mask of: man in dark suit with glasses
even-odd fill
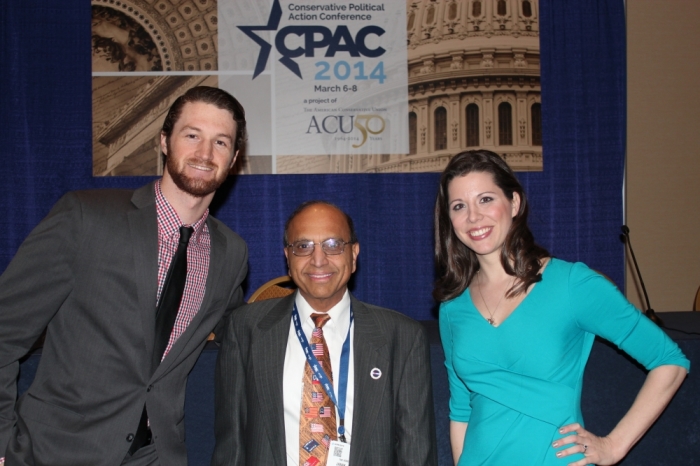
[[[387,466],[396,464],[437,465],[437,460],[428,339],[421,325],[400,313],[361,302],[348,293],[347,284],[355,268],[360,249],[351,218],[337,207],[323,201],[310,201],[298,207],[285,224],[284,251],[291,276],[298,288],[297,292],[287,297],[250,304],[233,312],[227,324],[217,366],[216,385],[216,444],[213,465],[316,465]]]

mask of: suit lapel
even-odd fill
[[[134,264],[133,272],[137,289],[140,313],[141,314],[144,342],[144,353],[149,357],[145,359],[150,360],[154,344],[158,265],[158,231],[154,187],[153,182],[135,191],[132,197],[132,203],[138,208],[127,213]],[[151,366],[146,364],[142,370],[149,372],[145,376],[149,379]]]
[[[354,400],[351,447],[351,466],[359,466],[365,463],[364,458],[367,451],[367,447],[371,442],[371,438],[390,375],[389,358],[386,339],[380,331],[376,320],[369,309],[361,302],[352,297],[352,305],[355,318],[354,325],[353,345],[354,359]],[[374,380],[369,373],[374,369],[381,369],[382,376]]]
[[[266,425],[269,440],[269,444],[273,446],[273,455],[275,459],[275,464],[282,465],[286,464],[286,448],[285,444],[283,383],[284,362],[291,320],[292,307],[296,293],[277,302],[260,321],[251,340],[251,348],[249,357],[252,362],[255,381],[261,409],[260,417],[267,420]],[[260,364],[255,363],[260,360]]]
[[[199,310],[185,330],[180,336],[154,373],[154,379],[158,378],[165,374],[174,362],[178,360],[180,355],[186,347],[194,348],[187,344],[192,341],[195,348],[207,337],[210,330],[216,323],[209,325],[202,325],[204,319],[210,318],[213,311],[212,305],[214,297],[214,290],[227,290],[228,288],[218,282],[225,279],[232,280],[232,277],[220,272],[223,268],[227,241],[225,237],[216,227],[215,223],[207,220],[210,236],[210,254],[209,267],[203,300]]]

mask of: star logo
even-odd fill
[[[272,47],[272,45],[257,35],[255,31],[275,31],[278,29],[282,14],[282,10],[280,5],[279,0],[274,0],[271,10],[267,25],[249,26],[237,26],[241,31],[260,46],[260,50],[254,72],[253,79],[263,72],[267,63]],[[300,78],[302,77],[298,64],[288,57],[282,57],[279,61]]]

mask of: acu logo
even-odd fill
[[[380,115],[374,114],[361,114],[359,115],[330,115],[326,116],[322,119],[318,120],[315,115],[311,118],[306,134],[314,132],[318,134],[323,133],[332,134],[339,133],[348,134],[352,132],[354,128],[358,129],[362,135],[361,143],[352,145],[353,148],[359,148],[367,141],[368,134],[375,135],[381,134],[385,128],[385,121]],[[349,121],[346,120],[347,124],[344,124],[344,119],[349,117]],[[371,124],[374,119],[379,121]]]
[[[366,44],[366,40],[369,35],[382,36],[386,31],[378,26],[371,25],[361,28],[354,38],[346,26],[340,25],[333,31],[324,26],[287,26],[283,28],[276,34],[275,47],[282,57],[279,61],[300,78],[302,77],[299,65],[293,59],[301,56],[314,57],[316,49],[327,48],[324,57],[334,57],[337,52],[347,52],[353,57],[363,56],[373,58],[383,55],[387,51],[381,47],[370,49]],[[274,0],[267,25],[253,26],[239,26],[239,29],[260,46],[260,50],[254,72],[253,79],[263,72],[267,63],[272,45],[257,35],[254,31],[277,31],[281,17],[282,11],[279,0]],[[288,36],[295,36],[303,38],[304,45],[290,49],[287,40]]]

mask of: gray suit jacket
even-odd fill
[[[241,238],[212,216],[207,221],[211,238],[211,256],[204,300],[198,313],[158,368],[151,374],[151,359],[154,341],[158,261],[158,242],[154,188],[152,183],[137,190],[105,190],[67,193],[27,238],[0,279],[0,457],[7,446],[6,464],[97,465],[118,465],[125,458],[145,402],[161,465],[187,465],[184,437],[184,401],[187,376],[205,344],[208,335],[226,313],[241,304],[242,296],[240,285],[247,272],[247,247]],[[47,335],[36,376],[29,390],[15,404],[18,361],[46,327]]]
[[[353,298],[355,384],[350,466],[437,465],[437,455],[428,339],[422,325],[397,312],[363,303]],[[285,434],[283,412],[283,368],[295,293],[287,297],[250,304],[234,311],[228,320],[217,364],[216,383],[216,444],[212,465],[261,466],[286,466]],[[376,367],[382,370],[382,377],[374,381],[369,372]]]

